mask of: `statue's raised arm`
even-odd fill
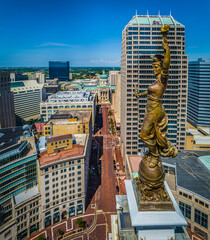
[[[169,30],[170,26],[171,25],[163,25],[161,29],[161,33],[163,34],[163,41],[162,45],[164,50],[164,56],[162,72],[162,76],[161,80],[162,82],[165,86],[166,88],[168,81],[168,76],[170,64],[170,50],[167,39],[167,34]]]

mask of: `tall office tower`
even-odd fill
[[[16,121],[17,125],[21,125],[22,124],[24,120],[28,120],[34,118],[36,118],[40,116],[40,102],[46,98],[46,91],[44,87],[44,84],[40,84],[35,80],[29,80],[25,81],[21,81],[13,82],[11,84],[11,90],[14,94],[14,101],[15,109]]]
[[[4,128],[17,126],[16,125],[15,119],[14,104],[14,98],[13,94],[10,90],[10,73],[6,72],[0,72],[0,128]]]
[[[140,92],[146,91],[148,86],[156,80],[152,69],[152,57],[156,54],[163,54],[162,41],[162,35],[160,32],[162,24],[170,24],[171,28],[168,34],[168,40],[171,51],[171,61],[168,85],[162,101],[168,116],[168,139],[179,149],[184,149],[185,139],[186,106],[187,102],[187,73],[188,69],[187,60],[187,55],[185,55],[185,26],[178,22],[171,16],[134,16],[131,20],[125,27],[122,33],[121,64],[121,119],[121,147],[123,154],[124,162],[126,154],[138,154],[144,146],[139,136],[140,132],[140,127],[138,113],[138,106],[142,125],[145,112],[145,108],[147,99],[143,97],[137,100],[135,96],[135,84]]]
[[[49,78],[54,79],[54,78],[58,78],[60,80],[69,80],[69,61],[49,61]]]
[[[187,118],[188,122],[197,127],[198,126],[210,127],[210,59],[204,59],[200,58],[196,61],[193,61],[189,62],[189,72],[188,77],[189,81],[188,86],[188,102],[187,111],[188,109]]]
[[[120,72],[118,71],[109,71],[109,84],[112,85],[117,85],[117,80],[120,76]]]

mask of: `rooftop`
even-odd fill
[[[29,189],[24,192],[21,193],[15,196],[15,201],[16,205],[17,205],[25,201],[38,194],[39,193],[38,186],[36,186],[34,187]]]
[[[210,127],[199,127],[199,129],[201,129],[205,134],[210,135]]]
[[[206,156],[199,157],[199,159],[204,166],[208,169],[209,172],[210,170],[210,155]]]
[[[45,123],[40,123],[42,122],[38,123],[34,123],[34,126],[38,132],[45,130],[44,129],[44,127]]]
[[[92,101],[93,99],[90,92],[85,90],[73,90],[69,91],[60,91],[55,94],[52,95],[48,97],[48,102],[70,102],[87,101]]]
[[[72,134],[68,134],[66,135],[54,136],[47,138],[47,143],[55,142],[56,141],[68,139],[72,139]]]
[[[198,145],[210,145],[210,139],[209,130],[210,128],[206,127],[207,128],[203,127],[199,127],[198,129],[194,128],[189,128],[187,129],[187,133],[193,135],[194,137],[194,143]]]
[[[10,88],[22,87],[26,86],[24,84],[24,82],[11,82],[10,86],[12,87]]]
[[[102,75],[101,74],[100,79],[108,79],[108,75],[104,75],[106,74]]]
[[[62,160],[83,155],[84,150],[84,146],[78,145],[79,144],[74,144],[72,149],[66,150],[59,153],[57,153],[47,154],[47,151],[41,152],[39,160],[40,166],[48,165],[49,164],[58,162]]]
[[[40,166],[43,166],[61,161],[67,159],[74,157],[78,157],[83,155],[86,153],[84,153],[86,142],[88,139],[88,135],[84,134],[75,134],[74,137],[76,144],[73,144],[73,148],[56,153],[48,154],[47,151],[43,151],[39,156],[39,162]]]
[[[139,166],[140,162],[142,159],[140,155],[133,155],[135,156],[129,155],[128,157],[130,164],[133,177],[134,178],[138,176],[138,174]]]
[[[210,200],[210,178],[209,171],[207,167],[208,166],[209,168],[210,151],[181,151],[183,152],[179,152],[178,156],[174,158],[162,158],[163,163],[168,164],[166,163],[176,166],[177,185],[197,194],[209,200]],[[205,159],[204,156],[209,156]],[[205,167],[206,163],[208,165]]]
[[[208,58],[198,58],[198,60],[194,61],[190,61],[189,64],[192,64],[194,63],[197,64],[195,63],[200,64],[209,64],[210,63],[210,59]]]
[[[183,26],[182,24],[175,20],[172,16],[168,16],[152,15],[137,15],[132,18],[128,25],[155,25],[153,26],[163,25],[165,24]]]
[[[24,81],[19,81],[13,82],[11,83],[11,87],[13,91],[26,89],[30,90],[31,89],[41,89],[44,85],[45,84],[41,84],[36,81],[38,80],[26,80]]]
[[[0,152],[8,148],[9,148],[18,143],[18,142],[24,134],[25,132],[25,137],[30,136],[30,127],[28,126],[22,126],[18,127],[6,128],[0,129]],[[26,134],[29,133],[29,135]]]
[[[45,124],[48,125],[52,124],[57,125],[68,125],[82,123],[87,123],[90,121],[91,111],[92,110],[87,109],[83,110],[79,109],[80,110],[60,110],[55,114],[51,117],[51,119]],[[70,121],[74,119],[76,120],[74,121]]]

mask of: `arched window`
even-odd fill
[[[75,207],[70,207],[69,210],[69,217],[75,216]]]

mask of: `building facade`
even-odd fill
[[[210,127],[210,59],[204,59],[200,58],[196,61],[190,61],[189,63],[188,84],[188,102],[187,109],[188,111],[187,116],[188,122],[197,127],[197,126]]]
[[[29,127],[16,127],[14,128],[8,128],[0,129],[0,195],[0,206],[1,210],[0,215],[0,236],[5,236],[1,239],[10,239],[9,231],[13,237],[16,236],[17,230],[14,199],[17,195],[26,191],[32,188],[38,184],[37,167],[37,155],[34,138]]]
[[[195,235],[193,239],[197,237],[201,239],[210,240],[210,184],[208,180],[209,178],[209,164],[210,158],[209,151],[184,151],[179,153],[177,157],[172,159],[164,158],[163,160],[163,164],[165,168],[166,176],[165,178],[184,216],[188,223],[187,229],[188,229],[190,235]]]
[[[91,142],[87,134],[79,134],[77,135],[60,135],[62,136],[48,138],[47,143],[47,150],[42,152],[39,159],[39,165],[40,183],[42,207],[42,220],[43,228],[45,228],[60,221],[83,213],[85,209],[85,202],[88,180],[89,160],[91,148]],[[50,153],[47,151],[50,146]],[[52,149],[54,153],[51,153]]]
[[[160,32],[161,26],[164,24],[170,24],[171,28],[168,34],[168,40],[171,52],[171,61],[168,85],[165,93],[163,97],[163,104],[169,119],[168,124],[168,139],[179,149],[184,149],[185,145],[185,131],[187,100],[187,73],[188,69],[187,60],[187,56],[185,53],[185,26],[176,21],[172,16],[148,16],[134,16],[132,20],[126,25],[122,33],[121,72],[121,146],[124,161],[126,154],[137,154],[142,150],[144,146],[139,136],[140,130],[139,118],[138,116],[140,112],[141,124],[143,121],[146,103],[146,98],[140,98],[138,101],[135,96],[135,86],[141,92],[145,91],[150,84],[155,80],[152,67],[152,57],[156,54],[163,54],[162,41],[162,36]]]
[[[95,97],[91,95],[90,91],[82,90],[80,91],[65,91],[59,92],[51,96],[49,96],[47,101],[43,102],[40,103],[40,111],[41,119],[45,122],[49,120],[52,114],[54,114],[59,110],[68,109],[66,110],[70,109],[74,110],[75,108],[78,109],[86,109],[88,108],[92,110],[92,124],[94,127],[96,109],[95,104]]]
[[[108,85],[108,75],[103,74],[103,75],[100,76],[99,81],[99,87],[107,87]]]
[[[111,85],[115,85],[116,87],[118,78],[120,76],[120,72],[118,71],[109,71],[109,84]]]
[[[49,78],[54,79],[54,78],[58,78],[60,80],[69,80],[69,61],[49,61]]]
[[[34,233],[40,230],[42,225],[41,222],[42,218],[41,217],[42,212],[41,211],[41,196],[39,191],[38,186],[36,186],[32,188],[15,196],[14,200],[14,204],[16,224],[16,232],[17,240],[21,240],[31,236]]]
[[[110,100],[110,91],[109,87],[104,87],[106,86],[98,88],[98,102],[103,103],[109,102]]]
[[[62,110],[64,111],[59,110],[56,114],[52,115],[50,120],[44,125],[44,129],[43,136],[62,135],[63,133],[68,134],[89,134],[91,139],[92,133],[92,111],[89,109],[83,110],[77,109],[73,109],[75,110]]]
[[[114,112],[116,123],[117,128],[120,128],[121,118],[121,74],[118,74],[118,77],[116,79],[116,87],[115,91],[112,95],[112,108],[114,111]]]
[[[14,96],[12,92],[10,90],[10,73],[4,72],[0,72],[0,128],[4,128],[17,126],[16,125],[15,117],[14,102]]]
[[[35,80],[29,80],[25,81],[13,82],[11,84],[11,90],[14,94],[14,101],[15,109],[16,121],[19,126],[24,120],[28,120],[32,118],[35,118],[40,116],[40,102],[45,100],[46,96],[46,92],[44,88],[44,84],[40,84]]]

